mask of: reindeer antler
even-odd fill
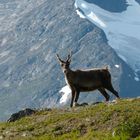
[[[56,54],[57,59],[61,62],[63,62],[59,56],[60,55]]]
[[[68,54],[67,61],[69,61],[70,63],[72,55],[72,51],[68,51],[71,53]]]

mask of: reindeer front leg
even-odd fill
[[[74,105],[72,106],[79,106],[79,104],[77,103],[79,96],[80,92],[78,90],[75,92]]]
[[[75,96],[75,90],[72,90],[72,95],[70,107],[73,107],[73,103]]]

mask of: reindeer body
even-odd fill
[[[73,106],[73,102],[77,103],[79,96],[80,92],[84,92],[96,90],[99,90],[101,94],[105,97],[106,101],[110,100],[109,99],[109,96],[105,90],[106,89],[110,91],[118,98],[119,98],[117,91],[115,91],[112,85],[111,80],[111,75],[108,69],[106,68],[83,70],[78,70],[74,71],[69,68],[70,62],[71,61],[70,58],[71,58],[69,54],[67,61],[64,61],[60,59],[58,55],[57,56],[57,57],[59,61],[62,68],[63,72],[65,76],[65,80],[67,84],[70,88],[72,92],[71,107]]]
[[[71,89],[72,87],[80,91],[81,92],[88,91],[92,91],[97,89],[101,87],[104,87],[105,89],[106,83],[108,83],[110,79],[111,77],[109,71],[106,69],[99,69],[83,70],[79,70],[73,71],[69,69],[70,70],[68,70],[64,73],[65,75],[65,80],[67,84]],[[108,82],[107,81],[108,79]]]

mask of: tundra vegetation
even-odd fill
[[[14,122],[4,122],[0,123],[0,139],[7,140],[64,140],[131,140],[140,140],[140,99],[121,99],[116,102],[105,103],[101,103],[94,105],[90,105],[82,107],[68,108],[54,109],[50,110],[46,109],[37,111],[36,113],[30,116],[26,117]]]

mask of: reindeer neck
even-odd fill
[[[65,76],[66,76],[70,74],[74,72],[69,68],[65,69],[64,72]]]
[[[65,80],[67,84],[68,85],[72,85],[74,77],[74,71],[73,71],[69,68],[65,70],[64,69]]]

